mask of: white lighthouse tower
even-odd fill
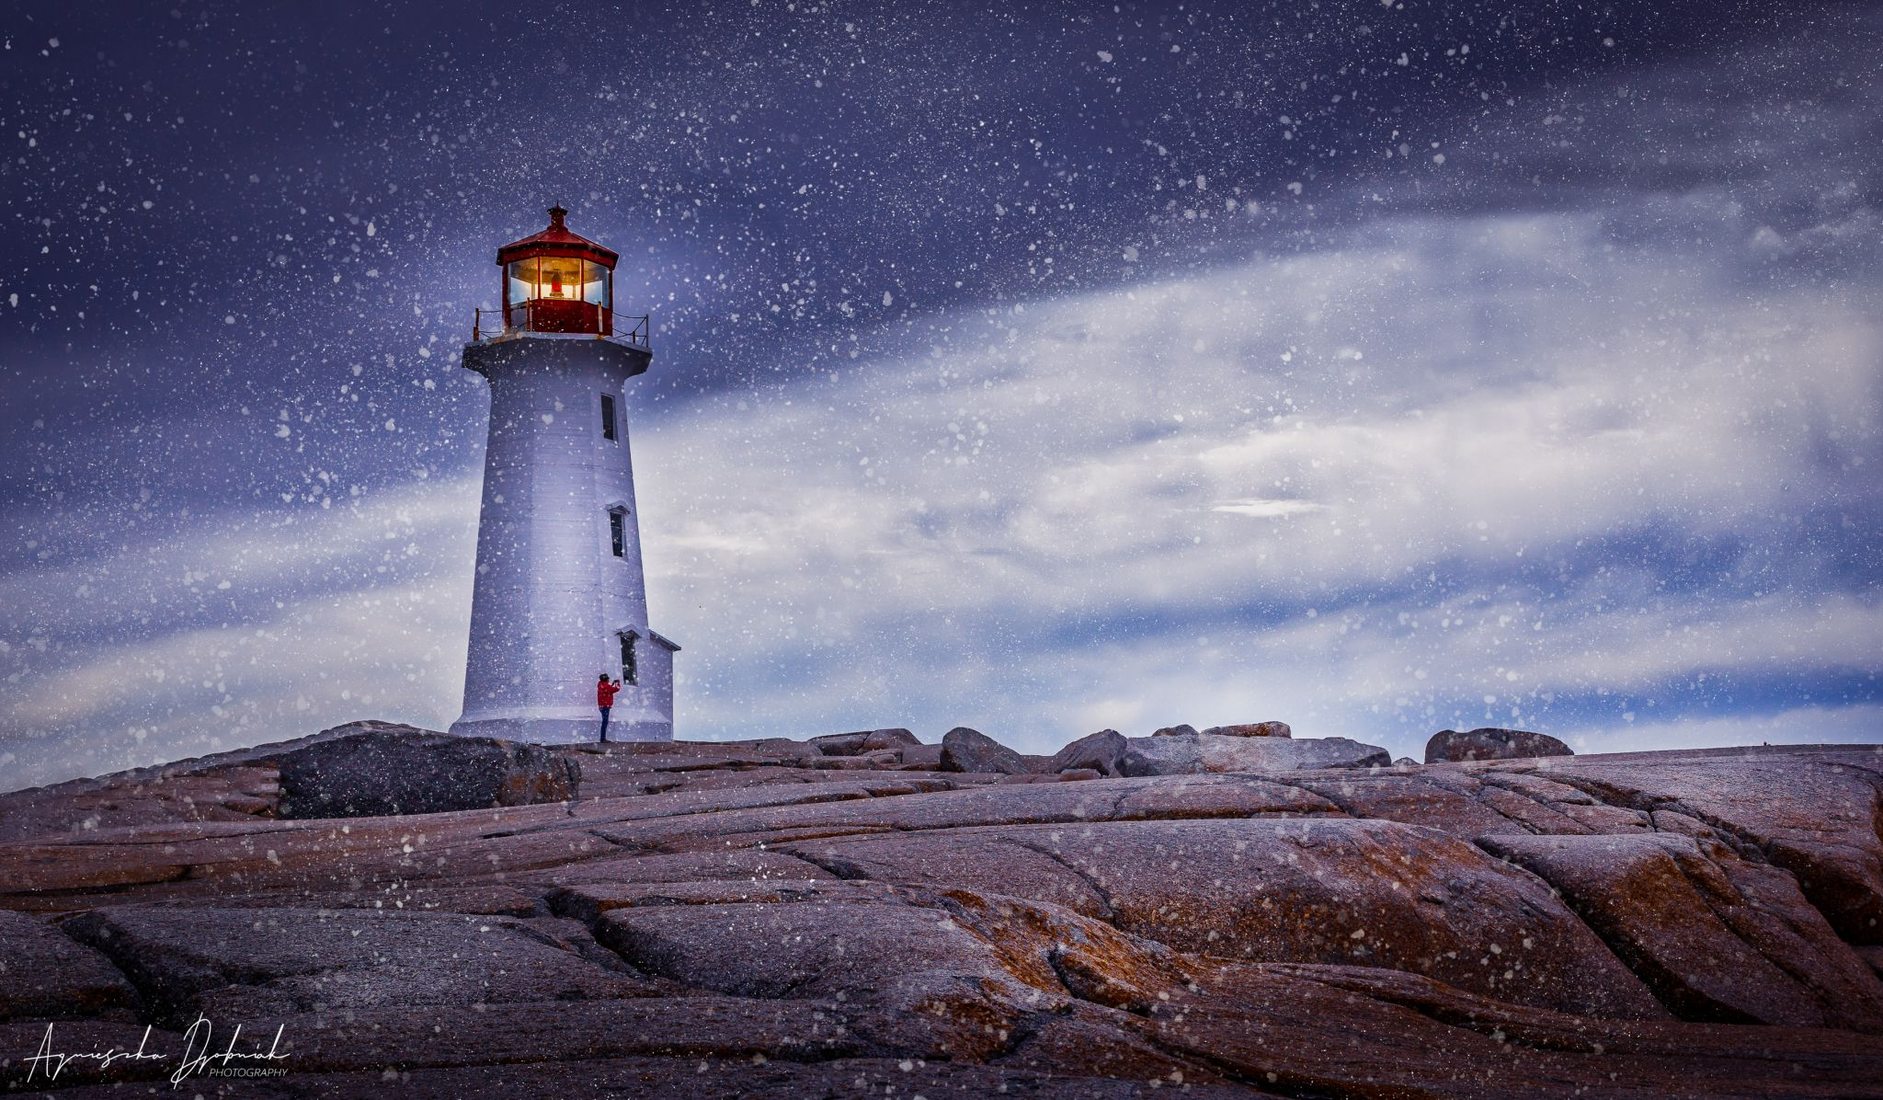
[[[672,655],[680,648],[649,628],[623,386],[650,363],[647,317],[623,318],[613,310],[612,280],[618,254],[565,228],[566,211],[556,206],[547,229],[498,250],[503,280],[502,310],[480,310],[462,364],[487,379],[491,400],[463,710],[450,732],[546,743],[588,742],[599,739],[596,681],[604,672],[623,683],[609,722],[608,740],[672,740]]]

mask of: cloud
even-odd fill
[[[673,412],[636,430],[652,603],[658,627],[684,642],[681,728],[690,735],[811,734],[844,724],[911,722],[931,735],[966,720],[1037,750],[1102,721],[1129,726],[1282,717],[1311,732],[1365,736],[1410,752],[1434,724],[1480,710],[1499,721],[1581,721],[1589,692],[1657,692],[1686,677],[1809,677],[1861,672],[1883,639],[1875,590],[1839,567],[1861,536],[1799,537],[1805,516],[1871,508],[1880,336],[1874,317],[1841,298],[1778,290],[1752,299],[1678,256],[1613,249],[1593,216],[1543,215],[1384,224],[1364,245],[1249,263],[1188,279],[952,319],[928,347],[845,374]],[[473,482],[428,482],[286,525],[201,534],[0,581],[70,644],[68,667],[37,670],[6,716],[9,727],[99,733],[125,726],[163,745],[221,722],[270,738],[371,712],[447,722],[455,711],[475,506]],[[1575,281],[1547,286],[1472,285],[1459,277],[1543,252]],[[69,641],[136,605],[158,606],[149,637],[90,649]],[[193,621],[209,598],[234,600],[222,623]]]
[[[1883,309],[1868,166],[1831,147],[1867,127],[1878,86],[1839,86],[1788,113],[1710,106],[1729,73],[1717,60],[1562,88],[1544,143],[1522,133],[1535,103],[1488,107],[1477,139],[1452,145],[1443,171],[1316,185],[1327,219],[1302,206],[1263,213],[1302,227],[1287,244],[1101,292],[939,309],[866,336],[883,353],[677,404],[630,395],[654,626],[678,640],[682,736],[743,736],[905,723],[931,737],[964,722],[1036,751],[1105,724],[1136,733],[1159,725],[1285,718],[1303,735],[1348,734],[1413,756],[1440,725],[1531,724],[1591,750],[1791,738],[1879,740],[1875,662],[1883,629],[1875,530],[1883,518]],[[191,517],[146,540],[66,522],[55,554],[0,574],[0,596],[17,617],[0,635],[0,760],[8,787],[377,715],[439,726],[457,713],[476,507],[475,473],[355,498]]]
[[[1260,499],[1220,501],[1212,505],[1210,510],[1214,512],[1248,516],[1256,518],[1283,518],[1319,510],[1322,506],[1307,501],[1278,499],[1272,500]]]
[[[1874,514],[1879,334],[1873,315],[1842,298],[1786,289],[1750,296],[1695,256],[1614,248],[1594,214],[1413,221],[1377,226],[1369,244],[957,322],[945,342],[848,377],[771,392],[746,411],[706,408],[664,422],[645,459],[650,531],[672,523],[678,540],[649,542],[658,584],[682,594],[680,616],[710,680],[742,689],[698,703],[695,721],[742,732],[800,732],[813,714],[867,721],[978,713],[998,732],[1043,748],[1107,713],[1122,723],[1322,716],[1331,731],[1402,741],[1498,697],[1491,717],[1582,721],[1589,692],[1655,692],[1691,676],[1811,679],[1865,669],[1879,637],[1875,593],[1843,564],[1863,539],[1831,516]],[[1543,253],[1573,281],[1513,286],[1461,278]],[[1801,539],[1799,525],[1828,523],[1829,534]]]

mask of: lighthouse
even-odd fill
[[[598,740],[597,681],[604,674],[621,681],[608,726],[608,740],[665,741],[673,737],[673,643],[649,628],[624,386],[651,363],[647,317],[623,317],[614,308],[612,280],[618,254],[567,229],[564,208],[551,208],[548,228],[498,249],[503,305],[476,311],[471,341],[463,348],[462,366],[484,376],[491,398],[462,716],[451,727],[451,733],[557,744]]]

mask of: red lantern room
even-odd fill
[[[614,333],[612,274],[618,260],[618,254],[565,228],[566,210],[557,205],[549,210],[550,223],[547,229],[499,248],[496,261],[503,270],[503,329],[505,334],[529,332],[610,336]],[[480,316],[479,329],[486,328]]]

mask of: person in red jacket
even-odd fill
[[[607,673],[602,673],[597,684],[597,702],[601,717],[600,741],[607,742],[606,736],[612,704],[621,687],[620,681],[611,681]]]

